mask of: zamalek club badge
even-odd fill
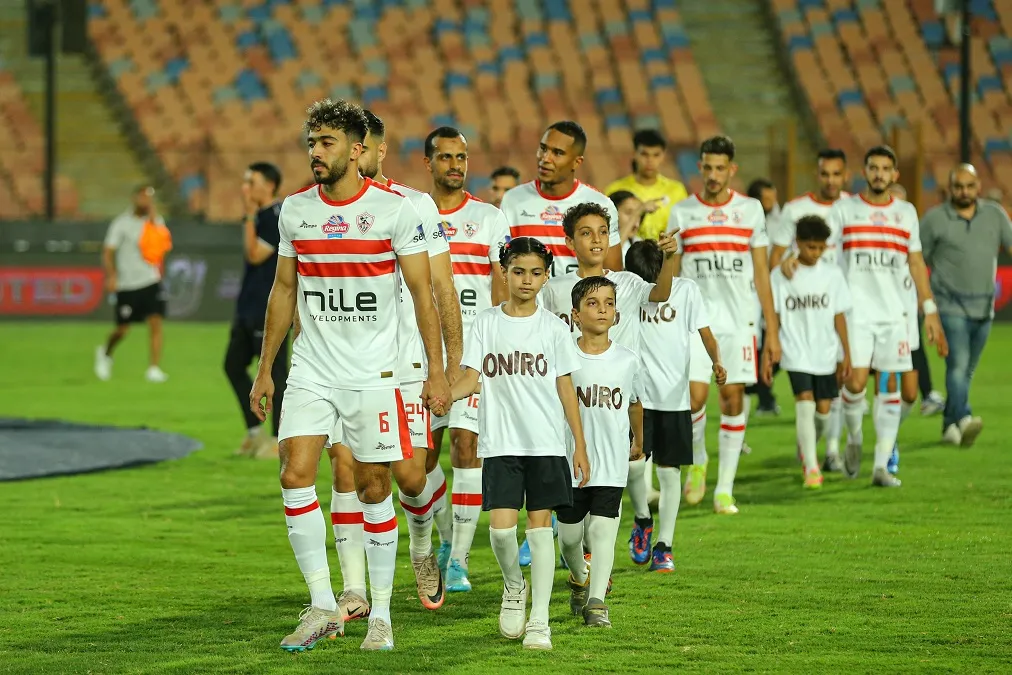
[[[478,224],[474,222],[468,221],[463,226],[465,234],[468,238],[472,238],[478,230]]]
[[[363,234],[367,233],[374,223],[374,216],[366,212],[357,215],[356,220],[357,226],[360,232]]]

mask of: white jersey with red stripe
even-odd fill
[[[872,205],[859,194],[836,201],[829,215],[830,226],[842,232],[843,264],[852,295],[853,307],[850,322],[860,324],[883,324],[904,321],[909,308],[909,290],[904,286],[908,274],[908,253],[921,251],[918,217],[914,206],[909,202],[893,198],[883,205]]]
[[[414,302],[401,274],[401,285],[399,311],[400,330],[398,344],[399,356],[398,377],[402,384],[423,381],[427,376],[427,361],[423,342],[418,330]],[[440,225],[440,219],[436,205],[428,194],[389,179],[387,185],[390,190],[405,197],[415,208],[421,220],[423,229],[421,233],[430,258],[449,252],[449,248]]]
[[[290,377],[325,387],[355,390],[396,388],[398,315],[391,309],[397,305],[400,289],[397,258],[426,251],[420,217],[409,200],[366,178],[360,192],[348,201],[334,202],[326,198],[319,186],[313,185],[284,199],[280,215],[278,254],[297,259],[297,302],[302,329],[294,344]]]
[[[795,248],[796,226],[797,221],[803,217],[814,215],[821,217],[829,223],[828,219],[831,208],[835,202],[822,201],[814,193],[808,193],[792,200],[785,204],[781,212],[778,226],[769,232],[769,237],[773,245],[779,246],[789,249]],[[825,262],[836,263],[840,260],[840,250],[841,232],[830,225],[831,229],[830,237],[827,241],[827,247],[821,258]],[[842,191],[840,199],[847,198],[850,194]]]
[[[551,277],[558,277],[578,269],[578,262],[573,251],[566,244],[562,224],[565,213],[571,207],[581,203],[592,202],[601,205],[610,215],[609,246],[614,247],[619,246],[618,214],[611,200],[599,191],[577,180],[569,194],[559,197],[548,196],[541,192],[538,181],[533,181],[519,185],[505,194],[500,207],[506,217],[512,238],[527,236],[533,237],[544,243],[554,256]]]
[[[679,249],[682,253],[681,276],[692,279],[696,282],[707,304],[707,312],[713,332],[723,334],[738,331],[755,323],[754,297],[755,293],[752,249],[768,247],[764,209],[758,200],[730,191],[730,197],[722,204],[708,204],[697,194],[675,204],[670,211],[668,230],[669,234],[678,228]]]
[[[463,202],[453,209],[439,212],[443,232],[449,244],[455,285],[459,298],[465,339],[469,332],[469,328],[478,313],[491,307],[492,265],[498,265],[500,247],[510,240],[509,228],[504,215],[499,209],[465,192]]]

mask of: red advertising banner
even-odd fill
[[[98,267],[0,267],[0,314],[18,316],[68,316],[92,314],[105,299],[103,269]]]

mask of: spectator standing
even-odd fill
[[[658,239],[659,235],[666,230],[671,206],[688,196],[684,185],[680,182],[662,175],[659,171],[666,158],[666,140],[657,130],[639,130],[633,136],[634,154],[633,173],[611,183],[604,192],[609,195],[619,191],[629,191],[643,202],[644,214],[638,233],[640,239]]]

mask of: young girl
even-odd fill
[[[452,387],[452,398],[457,401],[477,392],[480,375],[482,403],[479,409],[478,455],[483,461],[483,510],[490,511],[490,542],[503,574],[504,586],[499,620],[501,635],[515,640],[525,634],[524,647],[532,649],[552,649],[548,611],[555,569],[555,546],[550,517],[554,508],[572,506],[572,476],[582,480],[581,487],[591,478],[576,394],[570,374],[581,365],[567,325],[535,301],[551,270],[552,254],[536,239],[519,236],[501,248],[500,260],[509,290],[509,301],[481,312],[473,322],[462,360],[463,374]],[[517,535],[518,513],[527,504],[527,535],[531,552],[532,605],[528,622],[524,622],[528,589],[520,568]],[[575,440],[572,473],[567,458],[565,421]]]

